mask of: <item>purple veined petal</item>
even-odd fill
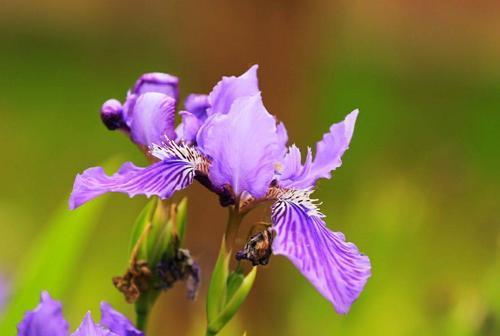
[[[132,88],[132,93],[138,95],[149,92],[155,92],[164,94],[172,98],[177,102],[179,92],[178,87],[179,83],[179,79],[176,77],[168,74],[155,72],[157,73],[148,73],[144,74],[137,80],[133,89]]]
[[[232,105],[236,99],[244,97],[253,96],[260,92],[258,87],[257,70],[259,65],[254,65],[242,75],[238,77],[233,76],[227,77],[224,76],[220,82],[215,86],[209,95],[208,99],[210,106],[208,109],[208,115],[211,115],[215,113],[228,114]]]
[[[203,123],[203,121],[199,119],[193,114],[187,111],[182,111],[178,113],[181,116],[182,120],[181,124],[178,127],[176,131],[178,140],[185,141],[191,143],[195,142],[197,134],[199,130]]]
[[[64,318],[62,312],[62,306],[60,302],[52,299],[48,293],[45,290],[41,295],[41,299],[39,305],[34,310],[26,312],[22,321],[17,325],[18,332],[18,336],[68,336],[68,324]]]
[[[342,233],[330,231],[323,220],[323,216],[309,197],[311,191],[295,190],[290,190],[283,192],[272,208],[272,215],[273,225],[276,235],[273,244],[273,253],[286,256],[313,285],[320,293],[332,303],[337,313],[344,314],[348,312],[352,304],[359,296],[371,274],[371,265],[368,257],[360,253],[355,245],[346,241]]]
[[[133,102],[128,107],[127,117],[130,129],[132,141],[145,146],[149,146],[154,143],[159,143],[163,140],[165,136],[171,139],[175,139],[175,100],[168,96],[160,93],[153,92],[149,92],[133,98]]]
[[[126,334],[121,335],[113,332],[110,330],[99,325],[95,324],[89,311],[85,316],[82,322],[78,328],[75,332],[70,335],[73,336],[126,336]]]
[[[237,196],[245,191],[257,198],[264,196],[273,178],[274,170],[274,163],[279,160],[279,150],[275,120],[264,107],[260,94],[249,97],[237,99],[232,106],[229,114],[215,114],[210,117],[198,132],[197,143],[202,152],[212,159],[209,171],[209,177],[213,184],[219,187],[229,184]]]
[[[347,115],[344,121],[332,125],[328,133],[324,134],[323,139],[316,144],[316,153],[314,159],[311,164],[307,162],[302,166],[294,165],[297,169],[295,172],[289,171],[284,175],[288,176],[286,179],[282,177],[280,181],[281,186],[289,188],[305,189],[314,185],[319,178],[331,178],[331,172],[342,165],[341,159],[343,155],[348,148],[353,134],[355,124],[358,114],[358,110],[355,110]],[[292,151],[299,151],[295,147]],[[293,154],[296,159],[296,154]],[[300,159],[300,155],[297,157]]]
[[[207,117],[207,110],[210,105],[208,101],[208,96],[204,94],[190,94],[186,99],[184,104],[186,110],[195,116],[202,121],[205,121]]]
[[[101,302],[101,320],[100,325],[106,327],[110,330],[116,334],[120,336],[143,336],[144,334],[140,331],[131,323],[129,319],[122,314],[112,308],[109,304],[105,302]]]
[[[87,169],[76,177],[69,203],[70,209],[74,209],[92,199],[105,193],[112,192],[126,193],[131,197],[141,194],[148,197],[155,195],[163,199],[170,197],[174,192],[185,188],[192,183],[196,172],[205,162],[203,157],[193,148],[184,145],[180,145],[170,142],[169,146],[165,147],[154,145],[150,153],[163,161],[161,161],[144,168],[138,167],[129,162],[122,165],[118,172],[110,176],[105,173],[102,167],[95,167]]]

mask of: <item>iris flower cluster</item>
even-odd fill
[[[62,313],[62,307],[61,303],[51,298],[47,292],[42,292],[40,302],[35,309],[26,313],[23,319],[18,325],[18,336],[69,336],[69,326]],[[144,334],[135,328],[131,322],[124,316],[115,310],[107,302],[101,302],[101,319],[99,324],[95,323],[92,318],[90,312],[86,314],[81,324],[70,336],[143,336]]]
[[[152,73],[143,75],[128,93],[124,102],[112,99],[104,104],[101,111],[102,120],[109,129],[123,131],[134,142],[146,151],[152,163],[146,167],[139,167],[130,162],[124,163],[116,173],[110,176],[100,167],[89,168],[76,177],[69,204],[74,209],[100,195],[110,192],[126,193],[131,197],[142,195],[166,199],[197,181],[219,196],[221,206],[231,206],[240,214],[245,214],[260,205],[271,204],[271,216],[273,236],[271,250],[273,254],[286,256],[324,297],[330,301],[338,313],[346,314],[363,289],[371,273],[370,259],[361,253],[355,245],[346,241],[342,233],[332,231],[326,226],[325,217],[319,209],[319,201],[311,197],[318,179],[331,177],[332,171],[341,166],[341,158],[349,146],[358,114],[356,110],[347,115],[343,121],[332,125],[316,145],[315,155],[309,147],[304,154],[295,144],[289,145],[286,127],[267,111],[263,103],[257,77],[257,66],[253,66],[241,76],[223,77],[208,95],[194,94],[188,96],[179,115],[183,121],[175,127],[175,115],[178,103],[178,78],[166,74]]]

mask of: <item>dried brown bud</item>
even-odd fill
[[[140,295],[149,289],[149,285],[152,278],[152,273],[148,266],[147,262],[143,261],[138,261],[129,267],[126,273],[122,276],[117,276],[112,279],[113,283],[118,290],[124,294],[125,298],[128,303],[134,303],[139,299]]]

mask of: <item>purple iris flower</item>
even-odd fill
[[[18,325],[18,336],[69,336],[69,327],[62,313],[62,306],[60,302],[53,300],[47,292],[41,293],[41,300],[38,306],[33,310],[26,313],[23,319]],[[123,315],[112,308],[108,303],[101,302],[101,320],[100,324],[96,324],[92,319],[90,312],[86,314],[80,326],[75,332],[70,335],[75,336],[143,336],[143,333],[135,328],[131,322]]]
[[[256,65],[239,77],[224,77],[206,98],[191,97],[200,101],[201,111],[197,112],[192,107],[188,117],[183,116],[182,130],[186,136],[175,139],[168,137],[149,146],[150,153],[158,161],[145,168],[138,167],[129,162],[124,164],[116,174],[109,176],[99,167],[90,168],[76,177],[69,207],[73,209],[100,195],[109,192],[127,193],[131,197],[141,194],[149,197],[154,195],[163,199],[171,196],[174,192],[185,188],[196,180],[219,195],[222,205],[233,205],[241,213],[245,213],[254,207],[267,201],[271,201],[273,229],[276,233],[272,246],[273,253],[286,256],[334,307],[338,313],[347,313],[353,301],[357,299],[371,273],[371,267],[368,257],[360,253],[355,245],[345,241],[344,234],[328,230],[316,200],[310,198],[317,179],[331,177],[331,172],[341,165],[341,157],[349,146],[358,112],[353,110],[342,122],[332,125],[329,130],[317,144],[314,158],[309,148],[303,164],[300,150],[294,145],[287,147],[288,136],[284,125],[276,120],[264,107],[258,86]]]
[[[134,86],[128,93],[124,104],[115,99],[110,99],[104,103],[101,109],[101,119],[109,130],[123,130],[136,143],[147,148],[154,143],[160,143],[164,138],[193,141],[200,124],[207,118],[208,99],[206,95],[194,94],[188,96],[185,102],[185,110],[180,112],[183,122],[175,129],[175,112],[179,94],[178,85],[179,81],[177,77],[162,73],[148,73],[141,76],[137,81]]]

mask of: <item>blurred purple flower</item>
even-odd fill
[[[2,313],[5,306],[7,302],[9,295],[9,287],[6,281],[0,276],[0,314]]]
[[[18,336],[69,336],[69,327],[62,313],[62,306],[60,302],[53,300],[47,292],[41,293],[41,300],[38,306],[33,310],[26,313],[23,319],[18,325]],[[71,336],[143,336],[143,333],[135,328],[131,322],[123,315],[116,311],[108,304],[103,302],[101,305],[101,324],[94,324],[89,311],[86,315],[78,329]]]
[[[354,244],[346,242],[343,234],[331,231],[327,228],[316,202],[309,197],[318,178],[331,178],[331,172],[341,165],[341,157],[349,146],[358,112],[354,111],[347,116],[344,121],[333,125],[317,144],[315,158],[309,148],[303,164],[300,150],[294,145],[287,147],[288,136],[284,125],[276,120],[264,107],[258,86],[257,66],[253,66],[240,77],[223,77],[208,96],[192,97],[187,100],[191,113],[181,113],[183,120],[177,141],[170,138],[161,143],[154,142],[150,147],[150,154],[159,161],[145,168],[139,168],[129,162],[124,164],[116,174],[108,177],[100,167],[89,168],[76,178],[69,205],[73,209],[102,194],[109,192],[127,193],[131,197],[139,194],[168,198],[176,191],[187,187],[196,179],[212,191],[218,194],[222,205],[234,205],[242,213],[265,201],[272,201],[272,220],[276,236],[271,247],[275,254],[285,255],[334,306],[338,313],[347,313],[353,301],[358,297],[370,275],[370,263],[368,258],[360,253]]]

